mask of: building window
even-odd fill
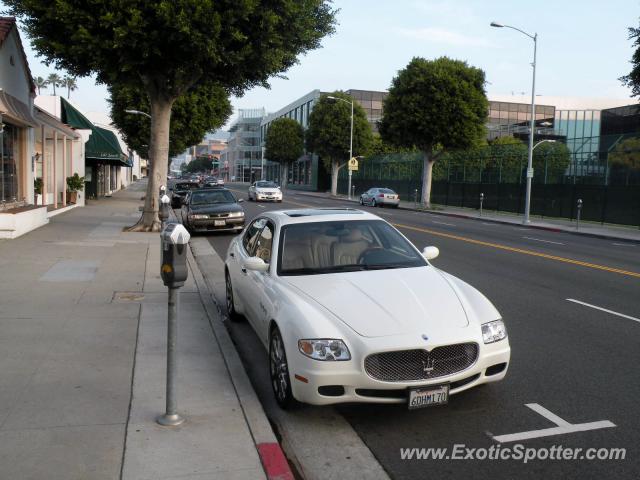
[[[18,128],[5,122],[3,130],[0,134],[2,137],[0,153],[0,202],[14,202],[18,200],[18,184],[17,171],[18,149]]]

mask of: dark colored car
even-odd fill
[[[171,200],[171,206],[174,208],[179,208],[182,204],[182,202],[188,193],[193,190],[199,188],[199,184],[196,182],[176,182],[173,186]]]
[[[244,228],[245,220],[245,213],[240,203],[242,199],[238,200],[227,188],[204,188],[191,191],[184,200],[181,211],[182,223],[190,232],[233,231],[239,232]]]

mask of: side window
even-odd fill
[[[274,228],[272,223],[268,222],[259,235],[257,241],[256,245],[255,256],[261,258],[266,263],[270,263],[272,249]]]
[[[247,229],[244,235],[242,242],[245,249],[250,256],[253,255],[253,251],[259,234],[260,232],[267,222],[267,220],[263,218],[259,218],[254,221]]]

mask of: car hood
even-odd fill
[[[280,190],[277,188],[256,188],[256,192],[262,194],[267,194],[280,193]]]
[[[196,213],[225,213],[230,212],[243,211],[242,207],[236,203],[223,203],[219,204],[192,205],[190,207],[191,212]]]
[[[456,288],[434,266],[413,268],[285,277],[288,283],[329,311],[362,337],[378,337],[416,333],[420,335],[439,329],[449,331],[467,327],[470,323]]]

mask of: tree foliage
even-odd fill
[[[465,62],[442,57],[432,61],[416,57],[393,79],[383,106],[383,117],[380,123],[380,132],[384,140],[399,147],[416,148],[424,154],[422,200],[428,208],[430,204],[431,172],[435,160],[445,151],[471,148],[479,143],[485,135],[485,123],[488,112],[488,103],[484,89],[485,75],[481,69],[470,66]]]
[[[286,187],[289,165],[304,154],[304,129],[296,120],[283,117],[275,120],[270,124],[265,141],[265,157],[270,160],[281,164],[281,186]]]
[[[210,172],[213,168],[213,161],[207,157],[198,157],[187,164],[183,164],[183,168],[180,169],[185,173]]]
[[[608,159],[613,169],[623,172],[621,173],[626,177],[625,184],[629,186],[629,180],[633,171],[636,170],[640,170],[640,137],[630,137],[617,144],[609,154]]]
[[[5,0],[11,12],[23,21],[36,52],[48,63],[52,63],[76,76],[96,75],[98,82],[140,88],[141,84],[150,100],[151,130],[149,145],[152,173],[148,184],[141,230],[158,230],[158,188],[167,181],[169,130],[172,106],[175,100],[197,85],[219,85],[238,96],[251,86],[266,85],[269,78],[283,72],[296,63],[298,55],[320,47],[321,38],[334,31],[335,13],[329,0],[273,0],[269,1],[201,0],[130,0],[126,2],[103,0],[80,2],[73,0]]]
[[[635,47],[631,60],[632,68],[631,72],[628,74],[619,78],[620,81],[626,86],[631,88],[632,92],[632,96],[640,96],[640,28],[636,28],[630,27],[628,30],[628,38],[633,41],[633,47]]]
[[[329,95],[322,95],[309,115],[309,122],[306,137],[307,150],[318,154],[327,169],[331,171],[332,185],[331,191],[333,195],[337,195],[337,181],[339,169],[343,167],[349,159],[349,155],[351,128],[351,104],[353,100],[353,156],[364,155],[368,151],[373,140],[373,134],[364,109],[354,100],[344,92],[335,92]],[[344,101],[327,98],[330,96],[343,99]]]
[[[215,130],[224,125],[231,113],[232,109],[226,90],[218,85],[199,85],[177,99],[172,108],[172,117],[169,135],[169,157],[175,156],[183,152],[188,147],[199,143],[209,131]],[[127,145],[144,157],[148,159],[148,147],[150,132],[150,119],[144,116],[125,113],[125,109],[132,109],[145,112],[149,112],[149,99],[143,89],[129,86],[114,86],[108,88],[110,95],[111,117],[114,124],[122,133]]]

